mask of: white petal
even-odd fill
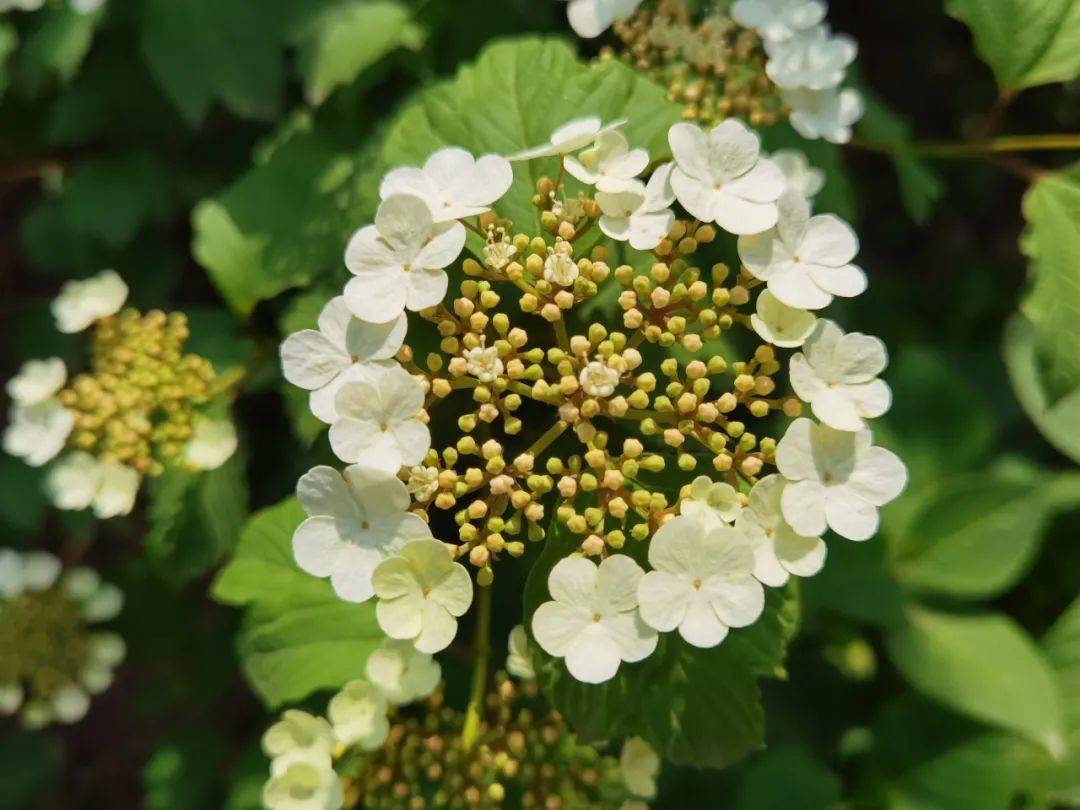
[[[646,659],[655,649],[659,640],[656,631],[647,625],[635,609],[615,615],[603,617],[598,624],[616,644],[621,660],[631,663]]]
[[[301,569],[314,576],[327,577],[333,573],[338,555],[344,545],[335,520],[331,517],[320,516],[306,519],[295,530],[292,539],[292,547],[295,560]]]
[[[796,576],[807,577],[817,574],[824,567],[827,551],[826,545],[821,538],[802,537],[786,526],[782,526],[776,533],[774,546],[776,550],[776,554],[784,568]]]
[[[59,576],[62,566],[60,560],[52,554],[42,551],[32,551],[23,554],[21,562],[21,582],[26,589],[37,591],[48,589],[54,584]]]
[[[571,644],[565,656],[565,663],[570,674],[579,681],[593,684],[602,683],[611,679],[617,672],[621,661],[619,647],[612,637],[595,622],[583,629],[581,633]]]
[[[832,303],[833,295],[823,289],[805,265],[786,263],[774,268],[768,279],[768,289],[783,303],[792,307],[808,310],[822,309]]]
[[[854,297],[860,295],[867,287],[867,279],[865,273],[858,267],[854,265],[845,265],[837,268],[830,267],[810,266],[810,270],[814,283],[827,292],[842,297]]]
[[[641,617],[646,624],[658,631],[667,632],[675,629],[684,620],[689,602],[693,599],[695,592],[690,580],[684,576],[662,571],[650,571],[644,575],[638,587],[637,595]]]
[[[728,626],[721,621],[713,607],[699,592],[695,592],[694,598],[690,602],[684,618],[678,627],[679,633],[689,644],[699,648],[711,648],[721,643],[728,634]]]
[[[754,202],[737,195],[725,188],[716,192],[716,198],[713,204],[713,219],[719,226],[730,233],[740,235],[760,233],[769,229],[776,225],[778,217],[777,205],[773,202]],[[679,202],[683,202],[681,195]]]
[[[878,526],[878,513],[875,507],[856,495],[846,486],[830,488],[826,494],[826,515],[829,526],[839,535],[853,541],[865,541],[876,533]]]
[[[809,222],[799,250],[804,262],[834,267],[849,264],[857,255],[859,246],[858,237],[849,225],[834,215],[826,214],[812,217]]]
[[[691,176],[684,171],[679,165],[673,172],[671,176],[671,185],[679,202],[690,214],[703,222],[714,222],[718,207],[721,203],[720,192],[714,189],[708,181],[703,181]]]
[[[572,606],[561,602],[551,601],[542,604],[535,612],[532,621],[532,635],[543,650],[552,656],[564,657],[574,643],[589,625],[594,624],[591,612],[585,608]]]
[[[782,496],[782,509],[784,518],[798,534],[808,537],[814,537],[822,535],[826,528],[826,490],[821,484],[814,481],[799,481],[788,485],[784,490]]]
[[[790,480],[817,479],[818,475],[813,454],[813,445],[815,430],[814,422],[806,418],[798,418],[789,425],[776,450],[776,460],[779,471]]]
[[[403,313],[410,288],[406,275],[401,268],[390,268],[389,270],[365,272],[348,281],[344,289],[344,296],[351,312],[358,318],[375,323],[384,323],[395,320]]]
[[[102,519],[129,514],[132,509],[140,483],[139,474],[132,468],[122,464],[105,462],[101,466],[102,475],[100,487],[94,498],[93,507],[95,515]]]
[[[415,267],[426,269],[440,269],[444,268],[456,260],[464,247],[466,239],[466,232],[464,226],[457,221],[436,226],[432,231],[430,237],[416,255],[413,263]]]
[[[457,621],[445,608],[429,599],[425,601],[422,616],[422,628],[419,634],[414,640],[415,648],[422,652],[433,654],[445,649],[453,641],[457,631]]]
[[[406,274],[407,282],[405,305],[410,311],[418,311],[436,306],[444,300],[449,284],[448,275],[441,269],[425,269],[417,267],[411,270]]]
[[[628,555],[612,555],[603,561],[597,569],[595,591],[597,606],[604,611],[622,611],[631,610],[637,606],[637,587],[644,573],[640,566]]]
[[[759,618],[764,608],[764,591],[761,584],[751,576],[722,580],[718,577],[703,584],[702,589],[710,599],[713,608],[721,620],[730,627],[743,627],[753,623]]]
[[[848,487],[866,501],[876,506],[881,506],[896,498],[902,492],[907,480],[907,469],[899,458],[890,451],[879,447],[872,447],[858,459],[855,469],[847,483]]]

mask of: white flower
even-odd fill
[[[408,541],[431,538],[430,528],[420,517],[407,511],[410,501],[405,485],[391,473],[361,465],[351,465],[341,473],[328,466],[317,466],[301,477],[297,485],[297,499],[309,517],[298,526],[293,535],[292,546],[297,563],[303,570],[317,577],[330,577],[335,593],[342,599],[353,602],[364,602],[373,596],[372,575],[379,563],[397,553]]]
[[[619,383],[621,375],[619,371],[610,367],[600,359],[589,362],[581,371],[579,377],[579,382],[586,395],[593,397],[611,397]]]
[[[57,399],[50,400],[26,407],[15,403],[9,411],[9,424],[4,432],[2,441],[4,450],[11,455],[22,458],[28,465],[36,467],[41,466],[53,459],[63,448],[74,426],[74,414],[62,406]]]
[[[554,284],[566,287],[572,285],[579,275],[579,268],[572,255],[572,246],[569,242],[559,241],[549,253],[545,261],[543,273],[544,279]]]
[[[447,548],[437,540],[417,540],[404,545],[399,556],[385,560],[377,567],[372,578],[375,594],[380,598],[375,612],[380,626],[391,638],[410,639],[419,651],[433,654],[445,648],[452,642],[457,630],[457,619],[467,611],[473,597],[471,580],[465,567],[453,561]]]
[[[365,674],[369,681],[379,688],[388,701],[399,706],[409,704],[428,697],[436,690],[441,679],[441,667],[431,656],[416,649],[411,642],[392,639],[385,639],[379,648],[372,652],[366,661]]]
[[[42,8],[45,4],[45,0],[0,0],[0,14],[10,10],[33,11]]]
[[[826,3],[819,0],[736,0],[730,10],[731,18],[740,25],[755,29],[764,40],[773,42],[782,41],[789,38],[799,31],[819,24],[824,19],[827,8]]]
[[[39,591],[48,589],[56,582],[61,570],[60,560],[52,554],[42,551],[32,551],[21,554],[9,549],[0,549],[0,597],[12,599],[27,591]]]
[[[381,747],[389,734],[388,703],[386,698],[377,688],[367,681],[358,679],[348,683],[330,701],[327,714],[337,740],[346,745],[359,745],[364,751],[372,751]]]
[[[343,806],[344,798],[343,791],[339,777],[331,767],[318,767],[305,762],[295,762],[273,776],[264,786],[261,798],[263,807],[267,810],[338,810]]]
[[[752,545],[754,554],[754,576],[765,585],[780,587],[787,583],[790,575],[805,577],[818,573],[824,565],[827,547],[820,537],[805,537],[797,533],[782,516],[782,492],[788,483],[783,476],[774,474],[760,479],[750,492],[748,506],[741,512],[736,524],[736,530],[748,538]]]
[[[51,400],[67,381],[67,371],[64,362],[58,357],[45,360],[31,360],[23,363],[18,374],[7,382],[6,391],[14,403],[23,406],[33,406]]]
[[[382,180],[379,190],[381,199],[385,200],[395,195],[410,195],[422,199],[428,206],[434,222],[441,223],[478,215],[485,212],[508,191],[513,181],[513,171],[508,161],[499,155],[489,154],[476,159],[465,149],[449,147],[437,151],[428,158],[422,168],[404,167],[392,170]]]
[[[866,290],[867,280],[862,269],[851,263],[859,249],[858,237],[844,221],[831,214],[809,216],[809,204],[801,195],[788,191],[780,200],[780,219],[775,227],[763,233],[739,237],[738,250],[742,262],[752,275],[767,282],[769,291],[782,303],[794,308],[816,310],[827,306],[835,296],[854,297]]]
[[[703,475],[695,478],[691,483],[688,497],[683,498],[680,504],[680,514],[694,519],[709,528],[731,523],[736,519],[742,508],[737,491],[729,484],[722,482],[715,482]]]
[[[591,116],[570,121],[554,130],[546,144],[519,152],[508,157],[509,161],[519,161],[559,155],[563,156],[579,150],[593,143],[602,134],[616,129],[626,123],[625,118],[604,125],[599,117]]]
[[[534,680],[536,676],[531,654],[529,650],[526,632],[523,625],[516,625],[511,631],[508,638],[508,653],[506,661],[506,669],[512,675],[523,680]]]
[[[46,483],[46,488],[54,505],[63,510],[81,510],[92,506],[96,517],[103,519],[128,514],[134,506],[135,499],[140,483],[140,475],[132,468],[117,462],[103,462],[82,451],[76,451],[65,456],[50,470]]]
[[[675,167],[672,162],[657,169],[650,178],[647,186],[634,180],[617,192],[599,191],[596,195],[596,201],[602,212],[599,224],[603,234],[619,241],[626,241],[636,250],[653,250],[667,235],[676,221],[674,213],[669,207],[674,202],[675,194],[671,184],[671,176]]]
[[[407,484],[407,490],[417,502],[422,502],[430,499],[439,490],[439,471],[437,467],[418,465],[410,468]]]
[[[767,342],[781,348],[795,348],[801,346],[814,328],[817,319],[814,314],[801,309],[790,307],[780,301],[766,288],[760,294],[756,303],[756,313],[751,315],[751,324],[756,333]]]
[[[496,347],[487,347],[481,345],[464,351],[463,355],[466,362],[466,369],[469,374],[476,378],[482,383],[488,384],[494,382],[502,373],[504,368],[502,360],[498,357],[498,351]]]
[[[583,150],[577,157],[569,156],[565,159],[566,171],[582,182],[596,187],[598,191],[615,192],[622,190],[648,166],[649,156],[647,150],[638,148],[631,150],[627,138],[618,130],[610,130],[597,135],[593,147]]]
[[[657,792],[656,780],[660,770],[660,758],[652,746],[639,737],[630,737],[624,743],[621,751],[619,764],[624,783],[632,795],[645,799],[654,799]]]
[[[184,457],[187,464],[199,470],[213,470],[223,465],[236,451],[238,444],[236,428],[231,419],[200,416],[195,419],[192,435],[184,449]]]
[[[704,222],[714,222],[726,231],[736,234],[750,234],[766,231],[777,222],[777,201],[784,189],[784,179],[779,169],[767,159],[760,158],[760,138],[738,119],[730,118],[706,133],[696,124],[680,123],[673,125],[669,131],[669,139],[676,165],[671,177],[671,185],[678,200],[691,215]]]
[[[86,714],[90,705],[90,696],[81,686],[74,684],[68,684],[55,691],[50,700],[50,704],[52,715],[59,723],[72,724],[82,719]]]
[[[615,22],[628,19],[644,0],[569,0],[567,15],[572,29],[581,37],[591,39],[597,37]]]
[[[807,418],[799,418],[792,423],[777,447],[776,458],[779,471],[792,482],[784,489],[781,502],[784,517],[795,531],[806,537],[819,536],[825,531],[826,525],[845,538],[858,541],[869,539],[879,527],[877,509],[897,497],[906,485],[907,471],[902,462],[889,450],[873,446],[870,431],[847,432],[816,424]]]
[[[790,382],[797,396],[809,404],[815,416],[829,427],[845,431],[856,431],[866,427],[865,420],[882,416],[891,406],[891,392],[889,386],[877,377],[887,365],[887,353],[884,343],[878,338],[859,333],[845,334],[834,322],[822,319],[806,341],[802,352],[791,356],[789,363]]]
[[[345,462],[359,462],[395,474],[404,465],[412,466],[421,462],[430,448],[431,440],[429,429],[419,418],[424,404],[424,394],[419,382],[401,367],[395,367],[387,370],[373,382],[350,382],[341,387],[334,401],[338,417],[329,430],[330,443],[336,455]]]
[[[335,741],[331,727],[325,719],[299,710],[287,710],[279,721],[266,730],[262,738],[262,749],[273,762],[272,768],[275,773],[283,772],[292,763],[305,763],[321,768],[330,768],[332,760],[331,756]]]
[[[345,264],[354,277],[345,285],[344,296],[349,310],[361,320],[378,323],[397,320],[404,310],[419,311],[440,304],[448,289],[448,278],[443,269],[456,260],[464,247],[466,235],[464,227],[460,222],[435,223],[425,201],[417,196],[397,194],[383,201],[377,211],[374,223],[355,232],[346,249]]]
[[[808,139],[822,138],[832,143],[840,144],[847,143],[852,138],[852,126],[863,116],[864,108],[862,96],[858,91],[850,88],[842,89],[814,90],[800,88],[783,91],[783,100],[791,109],[789,120],[792,126],[799,134]]]
[[[823,90],[836,87],[844,80],[847,67],[854,61],[858,51],[857,46],[853,39],[845,35],[831,35],[826,26],[816,26],[796,33],[792,38],[783,42],[765,45],[769,55],[765,71],[775,84],[784,89],[806,88],[812,90]]]
[[[798,150],[786,149],[777,151],[769,156],[770,160],[780,169],[786,182],[786,189],[796,191],[809,200],[818,194],[825,184],[825,173],[821,170],[811,166],[805,154]]]
[[[373,378],[381,366],[370,362],[390,360],[402,346],[407,330],[407,315],[403,312],[382,324],[362,321],[351,314],[342,295],[329,300],[318,316],[318,330],[308,329],[289,335],[280,346],[283,375],[292,384],[310,391],[310,407],[313,414],[323,422],[332,423],[336,417],[333,402],[339,388],[346,382]]]
[[[62,287],[56,299],[52,302],[51,309],[56,320],[58,331],[65,333],[81,332],[97,320],[113,315],[121,309],[128,295],[128,288],[120,276],[113,270],[106,270],[89,279],[68,281]]]
[[[509,264],[518,251],[516,247],[509,238],[504,236],[504,238],[497,240],[489,238],[485,245],[484,252],[485,261],[489,267],[495,270],[501,270]]]
[[[676,629],[687,642],[701,648],[714,647],[723,641],[731,627],[745,627],[757,620],[764,608],[764,592],[760,583],[753,577],[754,557],[749,540],[727,525],[707,525],[689,517],[679,516],[669,520],[656,532],[649,544],[648,558],[653,570],[645,574],[637,590],[643,620],[658,631],[666,632]]]
[[[583,557],[570,557],[559,561],[549,573],[548,588],[553,600],[544,603],[536,611],[532,620],[532,636],[549,655],[565,658],[566,667],[573,677],[585,683],[603,683],[616,675],[621,662],[636,662],[645,659],[655,650],[658,640],[656,632],[644,622],[638,612],[637,587],[643,576],[641,567],[627,555],[612,555],[598,565]]]

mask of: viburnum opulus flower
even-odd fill
[[[514,178],[509,162],[501,156],[490,154],[475,158],[463,148],[444,148],[431,155],[422,168],[403,167],[392,170],[383,178],[379,191],[383,200],[402,195],[418,198],[427,203],[434,223],[450,222],[484,213],[507,192]]]
[[[96,321],[119,312],[127,299],[128,291],[127,285],[115,271],[107,270],[90,279],[65,282],[51,306],[59,332],[72,333],[83,331]]]
[[[365,665],[365,673],[367,680],[376,685],[389,702],[395,705],[409,704],[430,696],[437,688],[442,676],[440,666],[429,653],[420,652],[409,640],[385,639],[381,646],[370,654]]]
[[[326,711],[337,741],[346,745],[356,745],[365,750],[373,750],[383,745],[391,729],[387,715],[388,701],[378,688],[364,680],[355,680],[346,684],[339,693],[332,698]]]
[[[826,3],[821,0],[736,0],[731,7],[731,14],[734,20],[743,26],[756,29],[766,41],[778,42],[788,40],[799,32],[817,26],[824,19],[827,9]]]

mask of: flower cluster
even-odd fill
[[[319,317],[318,327],[289,336],[280,349],[286,379],[311,391],[311,411],[329,423],[329,444],[347,468],[316,467],[301,479],[296,493],[308,517],[293,534],[293,551],[302,569],[330,580],[340,598],[360,602],[377,597],[376,615],[385,633],[430,654],[448,647],[473,599],[472,567],[481,588],[491,587],[499,558],[524,555],[527,542],[544,540],[552,516],[561,535],[575,538],[577,553],[553,566],[548,583],[552,599],[537,610],[530,627],[535,640],[582,681],[601,682],[655,650],[658,633],[676,630],[691,644],[708,648],[761,616],[764,588],[814,574],[824,564],[826,527],[857,541],[875,532],[878,508],[901,492],[907,471],[891,452],[873,446],[866,423],[889,408],[885,349],[877,338],[851,333],[816,314],[835,298],[856,296],[867,287],[854,231],[835,216],[810,213],[822,176],[797,153],[764,158],[757,135],[735,118],[708,130],[682,122],[667,133],[673,159],[641,178],[651,159],[613,124],[587,117],[557,128],[546,143],[505,158],[444,148],[420,167],[395,169],[384,179],[375,224],[358,230],[344,256],[353,277]],[[545,161],[559,170],[553,179],[534,169],[538,232],[522,232],[490,210],[513,183],[512,161]],[[581,322],[579,313],[607,289],[623,322]],[[715,257],[721,231],[742,260],[737,274]],[[648,573],[623,550],[627,543],[648,542]],[[678,493],[651,483],[661,470],[687,483]],[[407,337],[437,350],[419,357]],[[460,294],[445,302],[453,273]],[[693,478],[703,461],[714,473]],[[805,404],[821,423],[801,416]],[[614,250],[626,260],[612,268]]]
[[[444,705],[438,664],[399,642],[388,642],[368,660],[367,679],[350,682],[330,700],[325,718],[290,709],[263,737],[263,748],[272,761],[271,777],[264,787],[263,805],[271,810],[336,810],[340,808],[499,808],[511,796],[523,808],[579,807],[583,808],[636,807],[631,797],[646,799],[655,796],[659,759],[649,746],[638,738],[626,741],[619,761],[577,743],[560,716],[545,709],[535,682],[516,683],[497,673],[495,688],[487,695],[477,733],[467,739],[463,714]]]
[[[133,309],[122,310],[129,290],[117,273],[106,270],[89,280],[67,282],[51,306],[59,332],[76,333],[93,326],[89,371],[68,380],[68,370],[60,358],[27,361],[5,387],[12,402],[8,427],[3,434],[3,448],[34,466],[44,466],[67,448],[68,452],[51,469],[46,484],[54,504],[63,509],[93,509],[98,518],[106,518],[130,513],[142,478],[161,474],[169,465],[208,470],[224,463],[236,449],[236,432],[230,420],[210,413],[221,410],[221,400],[232,382],[217,377],[209,361],[183,350],[189,334],[186,315],[153,310],[144,315]]]
[[[114,670],[126,655],[123,639],[114,633],[92,630],[90,626],[111,620],[119,614],[124,599],[117,587],[102,582],[95,571],[82,567],[63,570],[59,559],[43,551],[20,553],[6,548],[0,551],[0,715],[20,714],[24,726],[37,729],[52,722],[75,723],[87,713],[92,695],[105,691],[112,683]]]

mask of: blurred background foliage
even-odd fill
[[[131,651],[117,683],[75,728],[31,733],[0,724],[0,808],[255,808],[267,766],[256,744],[273,708],[341,684],[378,634],[369,621],[293,566],[288,545],[296,507],[282,501],[303,471],[327,455],[301,393],[282,383],[275,358],[281,334],[305,327],[344,278],[340,252],[350,232],[372,217],[379,176],[395,161],[429,151],[407,110],[422,90],[475,60],[491,39],[550,32],[594,57],[599,46],[570,39],[561,2],[507,0],[111,0],[101,11],[81,16],[58,2],[37,13],[0,16],[0,303],[4,378],[27,356],[80,357],[79,341],[53,331],[47,305],[62,280],[113,267],[123,273],[138,307],[165,306],[191,313],[193,351],[246,373],[238,406],[243,452],[222,469],[201,478],[178,473],[157,479],[135,516],[102,524],[46,508],[37,474],[10,457],[0,457],[0,528],[5,546],[40,546],[94,565],[125,589],[129,601],[119,624]],[[935,143],[1080,131],[1080,5],[1072,0],[922,0],[888,5],[835,0],[829,22],[859,42],[861,85],[871,100],[853,146],[802,143],[784,126],[765,133],[768,147],[799,145],[830,177],[818,204],[855,224],[872,284],[864,297],[842,304],[842,321],[882,337],[894,352],[888,375],[897,402],[879,432],[912,469],[908,494],[886,510],[882,536],[866,545],[832,541],[826,570],[803,583],[801,627],[789,650],[785,679],[764,683],[767,749],[722,772],[665,767],[658,806],[759,808],[994,808],[1080,805],[1080,471],[1080,174],[1069,151],[986,154]],[[467,105],[472,130],[509,111],[479,92]],[[495,608],[500,639],[516,621],[521,606],[510,601]]]

